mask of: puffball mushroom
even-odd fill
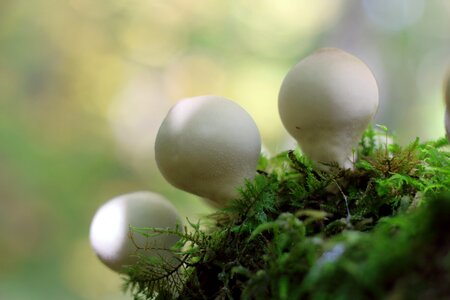
[[[246,179],[252,179],[255,175],[261,147],[261,141],[259,131],[255,123],[249,114],[236,103],[223,97],[215,96],[199,96],[180,100],[168,113],[161,125],[155,141],[155,156],[158,168],[167,181],[176,187],[187,192],[209,199],[217,206],[222,206],[229,200],[238,196],[238,188],[244,185]]]
[[[445,119],[445,126],[447,138],[450,142],[450,71],[449,71],[446,78],[444,85],[444,94],[446,106]]]
[[[376,81],[370,69],[358,58],[342,50],[334,48],[324,48],[318,50],[295,65],[288,73],[284,79],[280,89],[278,106],[281,119],[284,126],[287,130],[298,142],[304,154],[317,163],[338,163],[341,168],[352,168],[352,149],[356,147],[364,131],[375,114],[378,107],[378,89]],[[319,168],[328,169],[324,165],[318,164]]]
[[[148,237],[136,232],[132,232],[129,226],[140,228],[146,228],[151,227],[176,229],[177,224],[181,225],[181,220],[173,205],[161,195],[154,193],[141,191],[122,195],[112,199],[105,203],[97,211],[90,226],[90,241],[92,247],[101,261],[107,266],[113,270],[119,272],[126,272],[125,266],[134,265],[138,260],[138,255],[147,255],[157,257],[161,257],[169,259],[173,258],[172,253],[166,249],[170,249],[178,240],[178,236],[169,234],[163,234],[156,236]],[[149,234],[153,233],[149,230]]]

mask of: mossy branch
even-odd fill
[[[176,260],[142,258],[139,264],[130,268],[126,282],[136,299],[170,298],[191,299],[383,299],[391,297],[406,299],[417,296],[441,298],[449,297],[450,265],[447,254],[450,249],[450,233],[446,229],[450,224],[450,196],[446,194],[450,187],[450,155],[447,139],[422,143],[418,139],[404,148],[392,142],[386,130],[379,132],[370,127],[364,134],[355,153],[354,170],[343,170],[331,163],[328,173],[314,168],[312,163],[297,150],[285,152],[271,158],[261,157],[258,175],[241,190],[241,196],[208,218],[214,222],[203,230],[199,224],[189,224],[190,230],[145,229],[146,234],[177,234],[181,239],[172,250]]]

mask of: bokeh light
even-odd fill
[[[399,31],[413,25],[422,17],[425,7],[425,0],[382,0],[376,1],[364,0],[363,4],[370,21],[374,23],[377,26],[387,31]]]

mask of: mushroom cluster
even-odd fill
[[[166,180],[177,188],[205,198],[220,207],[239,196],[238,190],[248,181],[254,178],[261,150],[261,140],[259,131],[252,117],[235,102],[220,96],[200,96],[181,100],[171,108],[160,127],[155,142],[155,157],[158,168]],[[298,142],[305,155],[317,163],[318,168],[324,167],[320,163],[337,163],[343,168],[352,168],[351,153],[378,108],[378,88],[372,73],[364,63],[357,58],[339,49],[324,48],[319,50],[301,61],[291,69],[284,79],[279,94],[279,114],[286,129]],[[177,228],[181,223],[179,215],[169,201],[157,194],[149,192],[137,192],[116,197],[99,208],[92,221],[90,235],[91,245],[103,263],[117,272],[125,272],[124,266],[136,264],[138,255],[160,256],[170,258],[172,254],[169,250],[178,240],[176,235],[146,236],[132,233],[129,228]],[[449,98],[447,88],[447,103]]]
[[[261,141],[258,128],[249,114],[233,101],[217,96],[201,96],[182,100],[171,109],[160,126],[155,143],[155,153],[157,165],[164,177],[174,186],[207,199],[217,206],[224,206],[226,202],[238,196],[238,188],[244,185],[245,180],[251,180],[255,174],[261,148]],[[139,255],[146,255],[170,260],[172,253],[169,249],[178,241],[177,235],[159,235],[150,237],[133,232],[133,228],[160,228],[176,230],[181,223],[179,215],[169,201],[160,195],[149,192],[137,192],[116,197],[99,208],[92,221],[90,233],[90,239],[92,247],[101,261],[112,270],[119,272],[126,272],[127,266],[134,265],[138,260]]]

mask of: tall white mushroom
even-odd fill
[[[208,199],[218,206],[222,206],[225,202],[238,196],[238,188],[243,186],[246,179],[252,179],[256,173],[256,169],[261,147],[261,140],[257,126],[249,114],[242,108],[234,102],[223,97],[215,96],[198,96],[180,101],[171,109],[161,125],[155,141],[155,156],[158,168],[169,183],[180,189]]]
[[[173,259],[172,252],[165,249],[169,249],[179,240],[178,236],[170,234],[163,234],[156,236],[147,237],[130,229],[130,226],[140,228],[156,227],[157,228],[169,228],[175,230],[177,224],[181,226],[181,220],[175,208],[169,201],[159,194],[142,191],[119,196],[110,200],[101,206],[97,211],[92,221],[90,229],[90,241],[92,247],[101,261],[107,266],[113,270],[119,272],[126,272],[126,266],[135,264],[138,259],[138,255],[145,255],[169,259]]]
[[[320,163],[328,163],[337,162],[341,168],[352,168],[352,149],[356,147],[364,131],[375,114],[378,107],[378,89],[376,81],[372,73],[364,63],[353,55],[336,48],[322,48],[302,60],[290,70],[284,79],[279,94],[279,113],[283,124],[289,133],[296,139],[305,155],[314,161]],[[318,167],[326,169],[324,165],[318,163]]]
[[[447,138],[448,139],[450,140],[450,70],[448,71],[446,79],[444,83],[444,94],[446,106],[445,119],[445,126]]]

